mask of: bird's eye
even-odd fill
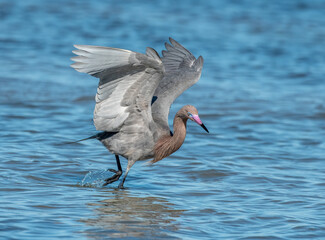
[[[192,117],[192,114],[189,112],[187,113],[189,117]]]

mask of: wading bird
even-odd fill
[[[181,108],[176,114],[173,124],[174,133],[169,129],[168,120],[170,106],[179,95],[199,80],[204,60],[201,56],[196,59],[190,52],[177,42],[170,38],[170,43],[165,44],[166,50],[162,51],[163,58],[152,48],[147,48],[145,54],[115,48],[84,45],[73,45],[77,49],[72,52],[78,56],[71,58],[76,62],[71,65],[77,71],[89,74],[100,79],[96,96],[96,104],[94,112],[94,126],[101,132],[87,139],[96,138],[115,156],[118,170],[108,169],[116,174],[105,180],[104,186],[118,180],[122,174],[122,169],[118,155],[125,157],[128,161],[126,172],[118,187],[123,189],[123,184],[130,169],[136,161],[151,159],[150,163],[155,163],[177,151],[184,142],[186,134],[186,124],[188,119],[195,122],[208,132],[205,126],[199,118],[197,109],[193,106],[187,105]]]

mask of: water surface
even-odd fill
[[[325,67],[325,34],[324,1],[161,1],[54,1],[0,1],[0,8],[0,127],[0,207],[0,236],[4,239],[209,239],[324,239],[325,233],[325,167],[324,163],[325,143]],[[179,108],[186,104],[195,105],[211,134],[207,134],[200,128],[189,122],[187,138],[181,149],[170,157],[151,166],[140,163],[134,165],[127,179],[124,190],[116,190],[117,184],[104,187],[83,187],[79,184],[88,173],[115,167],[115,158],[96,140],[72,144],[66,143],[87,137],[95,133],[92,118],[97,80],[70,69],[73,44],[103,45],[143,52],[148,45],[160,51],[170,35],[193,52],[196,57],[203,55],[205,62],[201,80],[177,100],[171,110],[171,120]],[[127,163],[123,160],[123,169]]]

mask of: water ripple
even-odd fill
[[[201,1],[142,1],[49,1],[31,0],[0,2],[0,63],[1,69],[0,84],[0,162],[1,198],[0,221],[1,237],[8,239],[60,238],[97,239],[111,238],[124,239],[323,239],[325,235],[324,220],[325,200],[324,156],[325,104],[324,64],[325,49],[323,45],[325,39],[324,0],[280,1]],[[177,99],[171,110],[172,117],[183,104],[194,104],[199,110],[201,118],[210,131],[209,135],[190,121],[185,143],[177,153],[151,166],[141,163],[135,164],[128,177],[125,190],[117,190],[117,183],[102,188],[103,180],[112,173],[102,169],[115,168],[115,158],[97,140],[71,143],[96,133],[92,120],[97,80],[70,69],[73,44],[103,45],[143,52],[148,45],[161,51],[169,35],[181,42],[197,56],[202,55],[205,61],[201,80]],[[122,159],[123,170],[127,162]]]

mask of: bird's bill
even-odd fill
[[[209,133],[208,129],[207,129],[200,119],[198,115],[192,115],[193,121],[200,125],[205,131]]]
[[[209,132],[209,130],[205,127],[203,123],[200,125],[208,134]]]
[[[200,125],[208,134],[209,132],[208,130],[203,123]]]

